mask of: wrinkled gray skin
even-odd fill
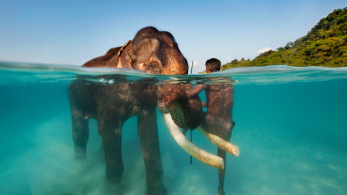
[[[69,86],[68,90],[70,103],[72,122],[72,132],[75,149],[75,154],[77,159],[84,159],[86,154],[86,147],[89,135],[88,120],[94,117],[98,123],[98,133],[102,137],[105,154],[106,169],[106,173],[105,177],[106,181],[117,184],[121,180],[124,169],[121,146],[122,132],[122,127],[125,121],[134,116],[138,116],[138,132],[145,164],[146,174],[147,195],[157,195],[167,194],[166,190],[163,186],[163,173],[160,152],[158,133],[156,110],[157,105],[162,112],[166,113],[170,112],[176,124],[183,128],[195,129],[199,124],[202,116],[201,100],[197,97],[188,99],[185,91],[193,87],[189,84],[163,85],[154,85],[137,83],[131,84],[126,83],[110,85],[79,85],[77,80],[76,83]],[[170,33],[163,31],[159,31],[152,27],[147,27],[139,30],[134,39],[125,46],[111,49],[103,56],[91,60],[82,66],[87,67],[129,68],[143,70],[151,74],[187,74],[188,70],[187,62],[179,50],[174,38]]]

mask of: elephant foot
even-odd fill
[[[75,147],[75,160],[80,161],[84,161],[86,158],[86,149],[84,148]]]
[[[163,189],[161,195],[168,195],[168,193],[167,189],[163,187]]]
[[[110,195],[118,194],[119,195],[123,195],[124,193],[124,185],[120,183],[115,183],[111,181],[108,181],[105,177],[105,179],[101,186],[99,190],[99,194]]]
[[[226,195],[223,189],[219,189],[218,191],[218,195]]]
[[[168,195],[168,192],[166,188],[162,187],[160,191],[159,189],[156,193],[154,192],[149,192],[147,191],[146,195]]]
[[[106,173],[104,180],[106,183],[114,185],[118,185],[120,183],[122,176],[123,175],[115,174],[110,174]]]

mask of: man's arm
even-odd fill
[[[209,86],[206,84],[199,84],[193,88],[190,89],[186,91],[186,93],[189,99],[190,98],[191,98],[197,95],[202,91],[206,89]]]

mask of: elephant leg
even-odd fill
[[[146,173],[146,180],[147,190],[146,195],[162,195],[167,194],[167,190],[163,186],[163,172],[160,154],[159,141],[156,111],[155,107],[151,108],[145,109],[138,115],[138,132],[140,139],[143,156],[145,165]]]
[[[121,144],[122,128],[122,123],[117,122],[113,119],[109,117],[104,117],[99,120],[98,128],[99,134],[103,140],[103,146],[105,154],[105,160],[106,168],[105,181],[113,183],[119,183],[122,177],[124,170],[124,166],[122,158]]]
[[[82,111],[76,108],[73,108],[71,113],[72,123],[72,135],[74,144],[75,154],[75,159],[80,160],[81,160],[85,159],[86,155],[86,148],[89,135],[88,119],[87,119]]]
[[[121,135],[118,135],[113,138],[114,140],[112,141],[108,139],[103,141],[104,148],[105,154],[106,172],[105,179],[110,182],[115,183],[119,183],[122,177],[124,170],[124,166],[122,158],[121,147]]]

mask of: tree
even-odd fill
[[[238,64],[238,60],[236,59],[235,58],[232,62],[231,60],[231,64]]]
[[[294,44],[293,42],[288,42],[284,48],[286,49],[290,49]]]
[[[347,7],[343,9],[338,9],[331,13],[325,18],[321,19],[305,36],[295,40],[295,42],[288,42],[284,47],[280,47],[275,51],[270,50],[260,54],[252,60],[245,61],[243,57],[240,61],[236,59],[224,66],[226,69],[238,67],[245,67],[260,66],[284,64],[292,66],[315,66],[338,67],[347,66]]]

